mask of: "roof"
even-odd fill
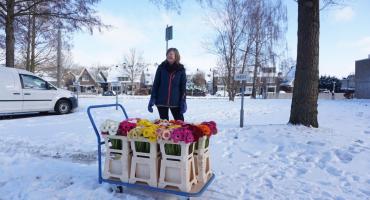
[[[80,73],[76,78],[76,80],[79,80],[80,79],[84,72],[85,71],[88,73],[95,83],[96,82],[97,82],[94,76],[92,76],[88,70],[86,69],[88,68],[83,68]]]
[[[121,67],[111,66],[108,71],[107,82],[117,82],[119,77],[129,77],[128,73]],[[136,75],[134,82],[140,82],[140,75],[138,75],[137,77]],[[129,82],[131,81],[126,81]]]

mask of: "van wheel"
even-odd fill
[[[55,107],[55,111],[59,114],[66,114],[70,112],[71,110],[71,103],[69,101],[65,100],[59,100],[56,105]]]

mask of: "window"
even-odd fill
[[[37,77],[30,75],[26,75],[22,74],[21,77],[22,81],[22,85],[24,89],[37,89],[46,90],[47,88],[47,82]]]
[[[82,81],[89,81],[89,76],[87,75],[83,75],[82,77]]]
[[[127,77],[118,77],[118,81],[129,81],[129,78]]]

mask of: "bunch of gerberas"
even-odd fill
[[[100,127],[100,131],[102,135],[117,135],[119,131],[118,131],[120,123],[116,121],[108,119],[102,123]],[[111,145],[110,148],[115,149],[122,149],[122,143],[120,139],[109,139],[109,140],[105,142],[107,142],[109,141]]]
[[[137,124],[137,121],[140,120],[135,118],[133,119],[129,119],[122,121],[119,125],[118,131],[118,135],[125,136],[127,136],[128,132],[135,128],[136,128]]]
[[[203,122],[199,125],[198,126],[202,131],[204,135],[209,136],[217,134],[217,132],[218,132],[216,123],[214,121],[211,121],[207,122]]]
[[[119,127],[119,122],[112,120],[108,119],[106,120],[101,124],[100,129],[101,134],[103,134],[108,135],[106,134],[112,135],[116,135]]]
[[[190,143],[194,142],[194,137],[192,131],[188,129],[185,125],[186,125],[183,121],[177,120],[173,120],[169,121],[165,120],[158,120],[155,122],[159,127],[156,131],[157,138],[160,140],[164,140],[171,141],[175,143],[181,142],[182,141],[186,143]]]
[[[144,119],[138,119],[138,120],[135,127],[131,129],[128,132],[127,136],[132,139],[143,138],[147,139],[151,142],[155,142],[157,140],[157,136],[156,131],[158,129],[158,125],[155,124],[148,120]]]

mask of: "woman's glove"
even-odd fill
[[[180,113],[183,114],[187,111],[187,107],[186,100],[182,100],[180,104]]]
[[[155,99],[153,98],[151,98],[148,105],[148,110],[151,114],[153,112],[153,108],[151,107],[153,107],[155,103]]]

